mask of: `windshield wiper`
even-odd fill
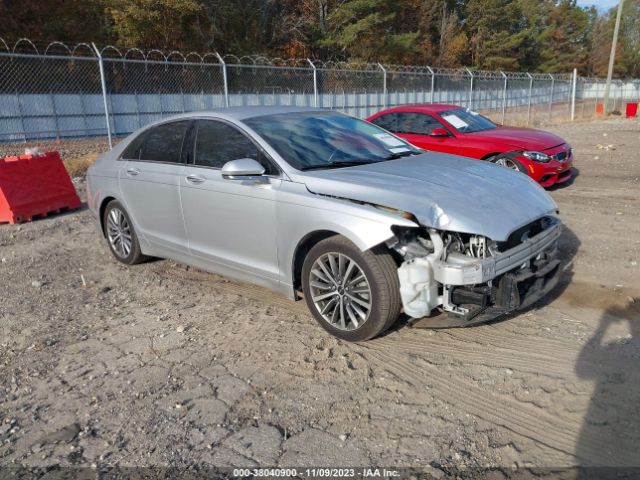
[[[423,152],[412,151],[408,150],[407,151],[399,152],[394,153],[385,158],[385,160],[393,160],[405,157],[412,155],[419,155]]]
[[[364,165],[372,163],[376,163],[376,161],[340,161],[338,162],[332,162],[324,164],[312,165],[300,168],[303,171],[322,169],[339,168],[344,167]]]

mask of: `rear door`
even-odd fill
[[[198,120],[194,131],[192,163],[186,167],[180,180],[181,200],[191,254],[207,261],[228,266],[236,270],[271,279],[279,277],[276,243],[277,239],[276,196],[281,182],[280,171],[259,147],[244,133],[231,124],[216,120]],[[228,161],[252,157],[265,167],[265,175],[260,177],[226,178],[221,175],[221,167]]]
[[[125,205],[138,231],[154,249],[153,254],[171,256],[171,252],[184,253],[188,251],[186,234],[181,210],[179,186],[185,167],[182,158],[183,144],[191,121],[174,121],[155,126],[144,132],[142,137],[133,141],[129,148],[124,151],[122,159],[126,162],[120,170],[120,185]]]

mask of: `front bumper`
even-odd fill
[[[434,261],[434,277],[437,282],[447,285],[469,285],[486,283],[494,278],[519,267],[528,260],[537,256],[548,249],[555,249],[557,241],[561,234],[561,225],[559,221],[554,219],[554,224],[535,236],[510,249],[495,256],[482,260],[466,257],[465,263],[456,264],[446,261]]]
[[[409,323],[423,324],[428,328],[437,328],[463,326],[489,321],[514,311],[526,308],[542,298],[556,286],[562,273],[557,246],[562,229],[560,221],[549,216],[549,224],[543,231],[512,248],[485,259],[479,259],[459,254],[449,254],[446,260],[425,259],[408,263],[400,267],[401,293],[405,313],[415,319],[426,316],[438,305],[450,315],[421,321],[413,320]]]
[[[570,164],[564,166],[564,168],[558,167],[555,171],[553,170],[548,171],[541,176],[538,182],[543,188],[547,188],[556,185],[564,183],[572,179],[574,175],[573,170]]]
[[[532,179],[539,183],[542,187],[546,188],[569,181],[573,176],[573,156],[569,156],[565,161],[552,160],[546,163],[536,162],[525,157],[516,158],[524,165]]]
[[[561,264],[558,259],[554,259],[548,263],[547,268],[534,272],[522,272],[518,274],[508,274],[502,277],[498,285],[498,289],[502,294],[493,305],[473,308],[463,315],[455,314],[443,315],[433,318],[413,319],[409,322],[411,327],[420,328],[446,328],[465,327],[493,321],[519,310],[525,309],[544,297],[556,287],[560,279],[561,273]]]

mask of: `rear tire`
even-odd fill
[[[137,236],[132,223],[128,214],[120,202],[116,200],[112,200],[105,208],[103,220],[104,231],[110,250],[116,259],[122,263],[132,265],[142,262],[150,258],[142,254]]]
[[[310,311],[321,326],[334,336],[347,341],[363,341],[373,338],[388,329],[397,319],[401,311],[400,287],[397,272],[397,265],[390,253],[382,246],[363,252],[343,236],[333,236],[317,243],[309,252],[303,264],[302,279],[305,300]]]

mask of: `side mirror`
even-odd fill
[[[434,128],[429,135],[429,136],[436,137],[448,137],[449,135],[448,131],[444,128],[440,127],[438,128]]]
[[[259,163],[256,160],[248,158],[239,159],[230,161],[224,164],[221,171],[223,177],[231,179],[241,177],[262,176],[265,172],[265,168]]]

